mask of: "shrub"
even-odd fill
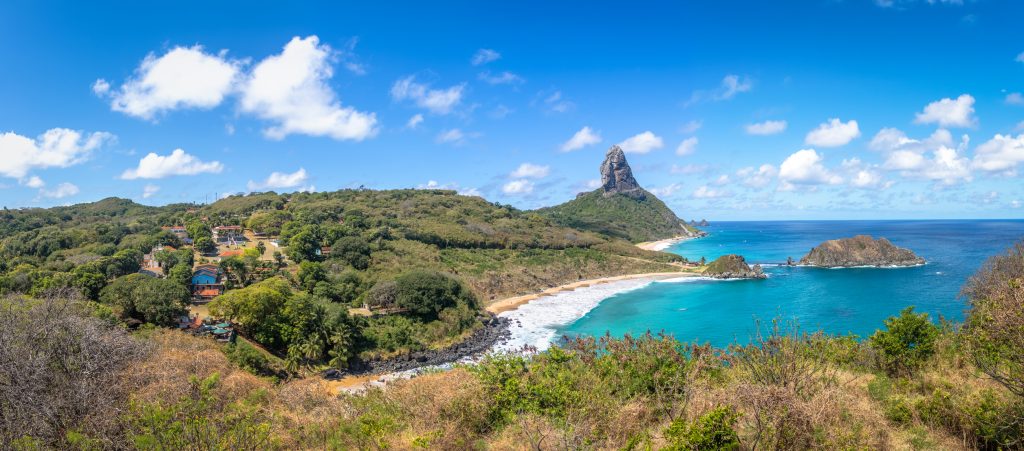
[[[669,444],[667,450],[729,450],[738,449],[740,444],[738,435],[734,428],[739,414],[730,406],[719,406],[692,422],[687,422],[681,419],[674,421],[665,432],[665,437]]]
[[[885,319],[886,330],[877,330],[869,339],[870,344],[878,353],[879,366],[891,375],[911,375],[924,364],[935,352],[935,343],[939,333],[938,327],[931,322],[927,313],[915,314],[912,307],[906,307],[898,316]]]

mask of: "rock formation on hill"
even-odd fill
[[[760,265],[756,264],[751,268],[742,256],[734,254],[721,256],[709,264],[708,264],[703,274],[709,277],[724,279],[740,278],[763,279],[767,278]]]
[[[703,232],[679,219],[674,212],[653,194],[643,189],[636,180],[620,146],[611,146],[600,168],[603,186],[593,191],[580,193],[571,201],[558,205],[537,210],[541,214],[562,225],[600,233],[636,242],[651,241],[679,237],[690,237],[703,236]]]
[[[625,157],[623,150],[617,145],[613,145],[607,153],[605,159],[600,166],[600,170],[602,181],[603,197],[610,197],[616,194],[622,194],[642,201],[646,196],[644,191],[637,182],[633,176],[631,169]]]
[[[852,238],[829,240],[814,248],[799,261],[799,265],[806,265],[832,268],[839,267],[853,267],[866,266],[885,267],[914,266],[924,264],[925,260],[918,256],[908,249],[897,247],[885,238],[874,239],[868,235],[858,235]]]

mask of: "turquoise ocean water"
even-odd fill
[[[722,222],[706,227],[709,237],[679,243],[665,250],[693,259],[706,257],[709,261],[721,255],[733,253],[742,255],[751,263],[780,264],[789,256],[796,260],[822,241],[862,234],[888,238],[896,245],[910,249],[929,262],[924,266],[892,269],[882,268],[825,269],[800,267],[767,266],[768,280],[656,282],[645,287],[611,296],[581,318],[558,329],[558,335],[603,335],[606,331],[614,335],[664,331],[683,341],[707,343],[722,347],[734,342],[747,343],[754,330],[755,319],[770,321],[773,317],[796,318],[804,330],[823,330],[830,333],[852,333],[865,337],[881,327],[884,319],[911,305],[920,311],[958,321],[963,319],[966,303],[957,296],[968,277],[991,255],[1003,252],[1016,241],[1024,238],[1024,220],[980,220],[976,221],[811,221],[789,222]]]

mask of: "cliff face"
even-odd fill
[[[600,171],[602,178],[603,197],[610,197],[616,194],[622,194],[640,200],[646,199],[646,194],[634,178],[630,167],[621,148],[615,144],[608,151],[605,158],[600,167]]]
[[[703,274],[709,277],[725,279],[734,278],[743,278],[762,279],[767,278],[759,264],[755,264],[752,268],[747,264],[743,256],[732,254],[722,256],[708,264]]]
[[[695,237],[704,233],[679,219],[672,210],[653,194],[643,189],[636,180],[621,148],[612,145],[600,167],[602,186],[594,191],[581,193],[574,200],[558,205],[537,210],[541,214],[564,226],[596,232],[637,242],[650,241],[680,236]]]
[[[859,235],[852,238],[829,240],[814,248],[805,256],[799,260],[799,264],[824,267],[845,267],[868,266],[884,267],[901,266],[914,266],[924,264],[925,260],[919,257],[909,250],[895,246],[885,238],[874,239],[867,235]]]

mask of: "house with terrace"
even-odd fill
[[[222,294],[224,290],[224,285],[221,279],[221,270],[215,265],[199,265],[194,270],[191,280],[191,290],[194,302],[207,302]]]

